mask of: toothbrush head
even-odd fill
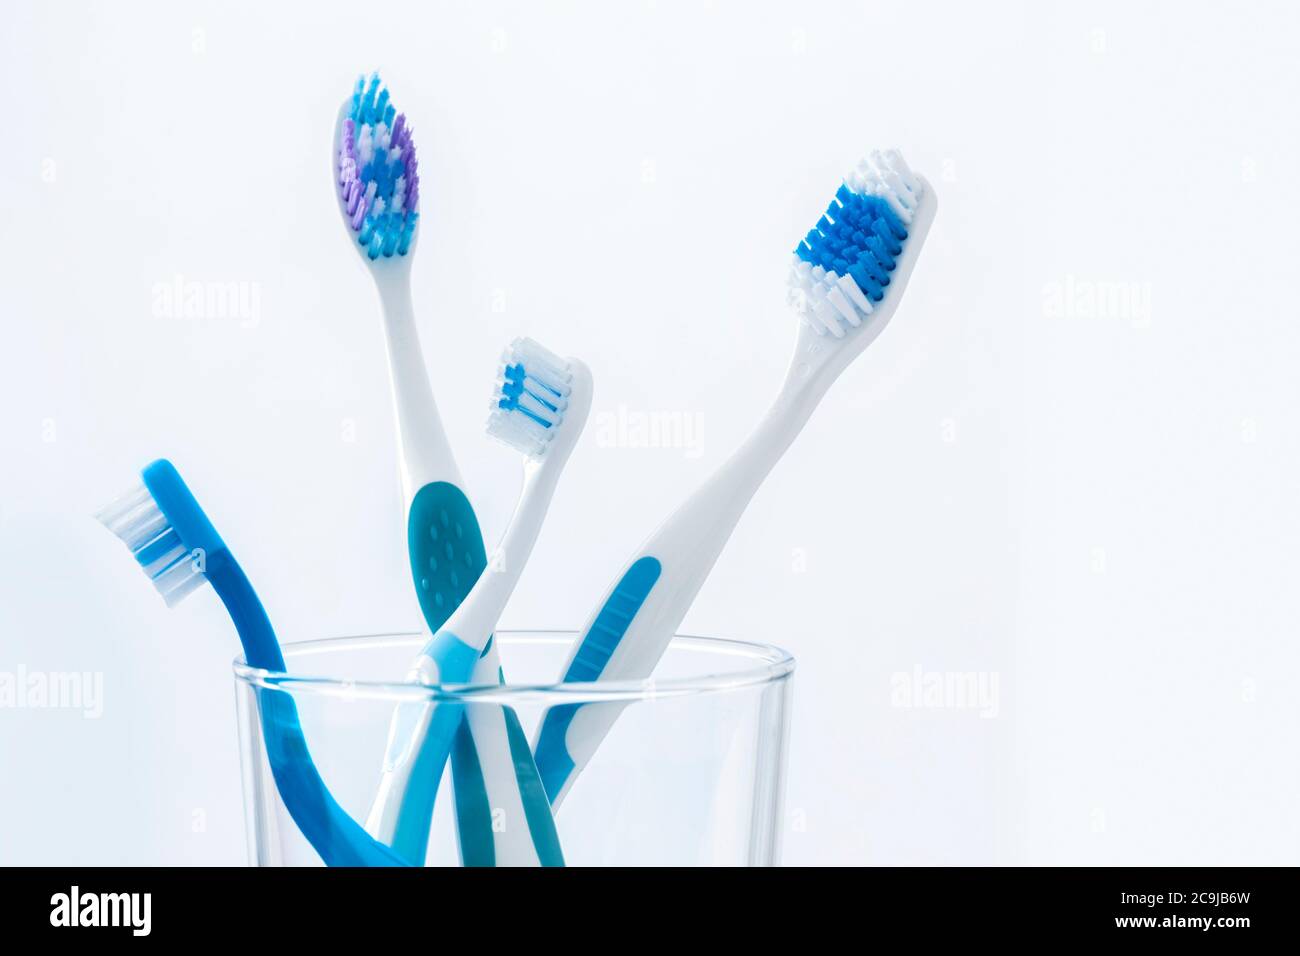
[[[106,506],[96,516],[108,529],[121,538],[164,599],[168,607],[174,606],[207,581],[204,572],[210,562],[225,550],[224,544],[174,466],[167,460],[160,458],[142,471],[142,483]]]
[[[341,107],[335,131],[334,170],[338,198],[345,223],[368,260],[407,256],[414,245],[419,214],[419,178],[415,144],[404,114],[398,114],[377,73],[358,79],[353,95]]]
[[[592,390],[590,373],[585,364],[574,358],[561,358],[532,339],[515,338],[504,351],[487,424],[487,433],[535,460],[569,453],[584,425],[590,408]]]
[[[790,303],[815,336],[842,339],[874,338],[893,314],[934,215],[936,204],[933,190],[922,176],[913,174],[897,150],[875,151],[847,176],[824,214],[796,248],[788,282]],[[873,330],[870,336],[854,335],[864,325]]]

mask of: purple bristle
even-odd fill
[[[363,77],[358,82],[340,132],[338,164],[338,179],[341,200],[350,225],[370,257],[406,255],[418,217],[419,180],[413,132],[405,115],[397,113],[377,75],[372,75],[368,81]],[[373,144],[369,159],[363,163],[358,149],[362,140]],[[395,195],[399,178],[403,184],[403,194]],[[388,126],[386,146],[380,130]]]

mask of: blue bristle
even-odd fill
[[[370,115],[373,103],[378,93],[381,82],[377,74],[373,74],[367,87],[359,83],[359,95],[356,99],[353,119],[358,125],[372,122]]]
[[[135,553],[136,560],[143,566],[147,566],[182,544],[181,539],[174,529],[168,527],[167,531]]]
[[[517,407],[519,397],[523,394],[525,373],[523,364],[508,365],[504,371],[502,393],[510,404],[504,407]]]
[[[402,231],[397,251],[399,255],[406,255],[409,249],[418,217],[418,213],[408,213]]]
[[[503,372],[503,381],[501,387],[502,396],[497,406],[506,411],[517,411],[546,428],[552,427],[552,423],[539,416],[521,404],[521,400],[525,392],[536,401],[554,411],[558,409],[558,404],[534,390],[526,387],[525,382],[528,375],[522,362],[506,366]],[[553,395],[558,394],[548,387],[537,383]]]
[[[548,429],[552,427],[552,423],[536,415],[530,411],[521,407],[517,409],[520,412],[544,427]]]
[[[359,78],[356,84],[351,100],[351,108],[350,117],[355,123],[358,119],[361,101],[365,87],[364,78]]]
[[[826,212],[795,250],[797,256],[804,261],[840,275],[849,275],[872,301],[881,301],[907,234],[904,224],[886,200],[876,196],[855,193],[845,185],[841,185]]]
[[[357,170],[362,189],[373,187],[373,200],[369,202],[357,231],[357,240],[370,258],[404,256],[410,251],[418,217],[417,210],[405,208],[408,197],[418,206],[417,190],[413,186],[415,169],[414,148],[407,125],[399,142],[405,143],[396,159],[391,154],[392,146],[387,150],[376,148],[370,160]],[[395,105],[390,102],[390,94],[378,75],[358,79],[351,98],[349,115],[355,127],[354,135],[359,142],[364,126],[375,127],[381,124],[393,132],[398,116]],[[404,185],[404,195],[397,195],[398,180],[408,173],[412,174]],[[395,212],[393,207],[401,204],[401,212]]]
[[[394,227],[391,222],[394,215],[390,214],[385,217],[390,222],[386,222],[383,242],[382,247],[382,252],[385,257],[391,257],[396,249],[400,238],[400,229]]]

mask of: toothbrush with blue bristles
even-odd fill
[[[420,181],[413,129],[390,101],[390,93],[376,74],[358,79],[352,96],[341,106],[335,129],[333,170],[341,215],[348,232],[380,294],[390,381],[397,431],[409,561],[417,599],[429,633],[435,633],[470,590],[485,566],[486,554],[477,518],[469,501],[441,421],[421,351],[410,290],[411,263],[418,237]],[[467,727],[460,730],[453,758],[458,830],[462,849],[484,846],[483,833],[491,821],[482,812],[481,794],[491,789],[483,774],[490,772],[475,756]],[[406,811],[412,818],[432,815],[432,795],[420,790],[412,799],[429,799],[428,806],[410,805]],[[400,851],[422,863],[425,846],[406,841]],[[501,668],[495,646],[487,647],[484,665],[496,674]],[[464,861],[472,865],[490,862],[471,856]]]
[[[362,260],[373,277],[380,296],[399,448],[399,463],[406,514],[409,558],[418,601],[427,623],[434,632],[468,592],[483,569],[486,558],[477,518],[463,489],[463,482],[441,421],[421,351],[410,288],[411,262],[418,236],[419,176],[414,139],[404,114],[397,114],[378,76],[358,80],[353,96],[342,105],[336,129],[335,164],[340,210]]]
[[[495,684],[499,678],[484,658],[497,623],[536,542],[561,473],[585,424],[592,398],[591,374],[580,360],[560,358],[530,339],[517,339],[506,349],[487,427],[488,433],[524,454],[524,479],[518,503],[489,567],[414,662],[409,679],[422,684]],[[485,758],[485,767],[505,765],[515,768],[514,774],[484,774],[495,791],[484,795],[502,826],[490,827],[491,840],[463,857],[490,859],[497,865],[564,865],[552,815],[526,739],[512,708],[490,704],[439,703],[403,704],[393,718],[382,776],[367,822],[368,831],[405,853],[427,842],[431,817],[422,808],[432,806],[444,765],[453,750],[453,737],[464,715],[477,754]]]
[[[614,581],[582,630],[561,675],[565,682],[648,679],[755,492],[802,428],[834,381],[887,325],[899,303],[936,211],[936,200],[930,184],[910,170],[898,152],[888,150],[861,162],[841,185],[825,214],[795,249],[789,283],[791,302],[802,319],[786,381],[772,406],[744,444],[641,547]],[[548,711],[535,741],[535,759],[552,803],[558,806],[616,719],[621,705],[561,705]]]
[[[142,470],[142,484],[105,507],[96,517],[122,540],[170,607],[209,582],[234,621],[248,665],[273,672],[285,672],[285,662],[268,617],[249,580],[171,462],[159,459]],[[290,816],[328,866],[401,866],[410,864],[391,849],[373,839],[333,798],[310,757],[294,702],[289,694],[272,691],[258,695],[258,701],[267,756],[279,794]]]

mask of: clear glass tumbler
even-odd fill
[[[557,829],[566,865],[776,865],[779,855],[788,726],[794,659],[780,648],[724,639],[678,636],[672,640],[651,681],[554,684],[576,636],[573,632],[497,632],[507,685],[433,688],[391,681],[405,672],[426,638],[418,633],[363,636],[288,644],[283,647],[289,674],[271,673],[234,662],[250,859],[258,865],[321,865],[322,859],[287,812],[268,759],[262,716],[296,709],[311,760],[332,800],[355,821],[363,822],[378,782],[394,707],[413,701],[455,701],[467,708],[513,708],[530,738],[549,707],[593,703],[622,709],[617,721],[556,812]],[[436,801],[427,865],[459,865],[448,770]]]

